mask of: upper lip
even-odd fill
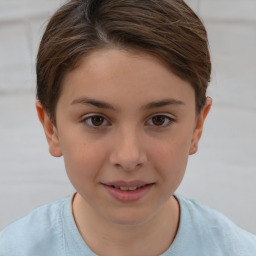
[[[146,182],[138,180],[134,180],[132,181],[117,181],[102,183],[103,184],[108,186],[123,187],[137,187],[151,184],[154,182]]]

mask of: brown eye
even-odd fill
[[[93,125],[98,126],[102,125],[104,121],[104,118],[100,116],[93,116],[91,119]]]
[[[107,124],[107,122],[105,118],[101,116],[97,115],[93,115],[95,116],[90,116],[88,117],[84,120],[88,126],[97,127],[103,126]]]
[[[156,115],[151,118],[150,119],[148,122],[150,125],[155,126],[163,127],[168,125],[169,124],[173,121],[174,121],[171,117],[163,115]]]
[[[154,125],[159,126],[163,125],[166,119],[166,117],[162,116],[156,116],[152,118],[152,121]]]

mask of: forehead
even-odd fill
[[[149,101],[154,101],[168,97],[177,98],[177,100],[188,101],[194,100],[194,90],[190,84],[174,74],[167,65],[156,57],[141,51],[131,51],[116,49],[100,49],[92,52],[88,55],[83,57],[78,67],[74,70],[67,74],[63,81],[63,86],[60,100],[64,101],[69,104],[76,98],[81,96],[112,102],[122,99],[121,104],[133,99],[134,103],[145,104]]]

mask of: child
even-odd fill
[[[70,180],[77,192],[73,196],[36,209],[27,216],[7,227],[0,235],[0,256],[38,256],[87,255],[154,256],[158,255],[189,256],[209,255],[218,256],[256,256],[256,237],[239,228],[220,213],[205,206],[198,202],[181,197],[175,193],[183,177],[189,155],[196,153],[205,120],[211,106],[211,99],[205,95],[210,78],[211,66],[206,31],[200,20],[182,0],[72,0],[58,10],[51,19],[43,36],[38,53],[37,68],[37,101],[36,106],[39,118],[43,126],[51,154],[56,157],[63,156],[67,173]]]

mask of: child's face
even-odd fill
[[[187,163],[188,155],[196,152],[197,144],[201,134],[204,119],[210,106],[208,101],[204,110],[197,116],[195,110],[195,98],[194,91],[188,82],[182,80],[171,72],[166,66],[153,56],[140,52],[134,53],[112,49],[103,49],[92,53],[84,59],[79,67],[67,75],[63,82],[63,89],[57,105],[56,114],[57,128],[48,131],[48,140],[51,153],[55,156],[63,155],[68,175],[73,185],[84,200],[85,204],[91,206],[96,213],[114,223],[127,224],[134,224],[143,222],[157,213],[173,194],[179,185],[183,177]],[[127,190],[129,186],[133,191],[123,191],[117,187]],[[135,186],[144,186],[134,191]]]

